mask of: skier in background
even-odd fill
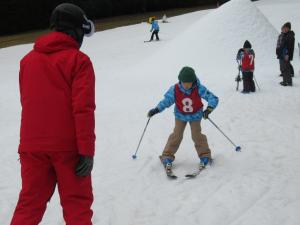
[[[156,19],[152,17],[151,19],[150,17],[151,28],[150,32],[152,32],[152,34],[150,40],[151,41],[153,41],[154,35],[155,35],[157,41],[159,41],[159,37],[158,34],[160,29],[157,21],[158,20],[154,20]]]
[[[292,78],[294,75],[294,70],[292,64],[291,66],[291,62],[293,59],[294,50],[295,38],[295,34],[291,29],[291,24],[292,23],[288,22],[283,25],[282,30],[282,35],[281,39],[278,43],[276,49],[277,58],[279,59],[280,63],[281,75],[282,73],[283,81],[279,83],[283,86],[292,86]]]
[[[283,59],[281,59],[281,46],[283,45],[284,33],[284,26],[281,27],[281,32],[278,37],[277,41],[276,50],[277,59],[279,59],[280,73],[279,77],[280,76],[283,76]]]
[[[165,13],[162,18],[162,23],[168,23],[167,17]]]
[[[178,77],[179,81],[178,83],[170,87],[166,94],[164,95],[164,99],[154,108],[148,112],[148,117],[151,117],[169,107],[175,103],[174,113],[175,111],[175,127],[173,132],[169,137],[166,145],[160,157],[161,160],[166,169],[170,169],[175,158],[175,154],[177,151],[182,140],[184,131],[187,123],[189,123],[191,128],[192,137],[198,156],[200,159],[200,166],[206,166],[211,160],[211,151],[208,145],[207,139],[205,135],[201,133],[201,127],[200,123],[202,118],[207,119],[209,115],[216,107],[218,103],[218,98],[201,84],[195,73],[194,69],[190,67],[183,67],[180,72]],[[209,102],[207,107],[203,112],[203,107],[202,98]]]
[[[287,28],[286,31],[286,35],[288,51],[290,64],[290,71],[291,77],[294,77],[294,69],[291,63],[291,62],[293,59],[295,43],[295,35],[294,31],[291,30],[291,24],[292,23],[288,22],[283,26]]]
[[[93,23],[87,19],[82,9],[72,4],[64,3],[56,7],[52,13],[50,21],[50,26],[54,31],[42,36],[36,41],[33,49],[20,61],[20,75],[19,79],[22,110],[19,151],[21,166],[22,187],[19,199],[10,225],[36,225],[40,223],[44,214],[46,207],[52,196],[57,185],[65,222],[69,225],[92,225],[91,219],[93,214],[91,207],[93,200],[91,177],[91,171],[93,167],[93,159],[95,148],[95,136],[94,132],[95,124],[94,114],[95,106],[95,77],[93,67],[89,57],[79,50],[84,37],[92,35],[94,31]]]
[[[241,71],[242,71],[243,86],[243,90],[242,93],[246,93],[255,92],[255,84],[253,79],[254,65],[255,54],[250,42],[247,39],[244,43],[243,48],[239,49],[236,58],[237,61],[239,61]]]

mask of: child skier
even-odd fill
[[[155,34],[156,37],[156,40],[159,41],[159,35],[158,37],[159,30],[159,26],[157,21],[152,17],[151,19],[150,17],[151,28],[150,32],[152,32],[152,34],[150,40],[151,42],[153,39]]]
[[[243,78],[243,89],[242,93],[246,93],[255,92],[255,86],[253,78],[254,66],[254,62],[255,54],[253,49],[252,48],[251,43],[247,40],[246,40],[243,46],[243,48],[239,49],[238,53],[236,58],[240,65],[240,68],[242,72]]]
[[[179,82],[171,87],[164,96],[164,99],[154,108],[148,112],[148,117],[151,117],[156,114],[163,111],[165,108],[169,107],[175,103],[174,114],[175,112],[175,127],[173,132],[169,137],[166,145],[160,157],[161,160],[166,169],[172,167],[172,162],[174,161],[176,153],[182,140],[185,127],[188,121],[191,128],[192,138],[198,155],[200,159],[200,166],[205,167],[211,160],[211,151],[208,145],[206,136],[201,133],[201,128],[200,123],[202,118],[207,119],[209,114],[214,110],[218,103],[218,98],[201,84],[192,67],[183,67],[178,75]],[[203,107],[202,98],[209,102],[207,107],[203,112]]]

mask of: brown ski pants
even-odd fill
[[[169,158],[173,160],[175,159],[175,154],[177,151],[183,138],[183,135],[187,122],[176,119],[175,120],[175,127],[173,132],[169,137],[166,145],[162,154],[161,159]],[[203,134],[201,132],[200,120],[196,121],[193,121],[189,122],[191,129],[191,133],[192,139],[194,143],[195,148],[199,157],[207,157],[211,158],[211,150],[210,150],[208,145],[206,136]]]

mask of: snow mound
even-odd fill
[[[272,63],[277,67],[277,62],[275,56],[270,58],[270,52],[275,52],[276,41],[279,33],[255,5],[249,0],[232,0],[193,23],[187,30],[164,47],[159,53],[148,59],[142,67],[150,63],[154,65],[156,61],[164,61],[165,68],[149,68],[148,74],[162,73],[171,75],[165,79],[169,82],[168,78],[174,80],[174,74],[177,74],[182,66],[187,65],[193,66],[198,74],[209,83],[213,84],[216,77],[222,79],[232,78],[237,72],[237,65],[235,59],[238,49],[242,47],[245,40],[250,41],[256,54],[256,68],[259,69],[266,65],[270,66]],[[229,73],[225,74],[223,68],[227,68],[230,64],[233,70]],[[210,77],[213,77],[211,81]]]

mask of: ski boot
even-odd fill
[[[170,158],[166,158],[162,160],[162,162],[166,170],[168,171],[172,170],[172,160]]]
[[[173,160],[170,158],[161,159],[163,158],[161,156],[160,158],[162,163],[165,169],[166,174],[169,178],[174,179],[175,179],[178,177],[173,173],[172,168],[172,164]]]
[[[200,157],[200,161],[199,168],[204,168],[209,164],[211,164],[211,159],[208,157]]]

